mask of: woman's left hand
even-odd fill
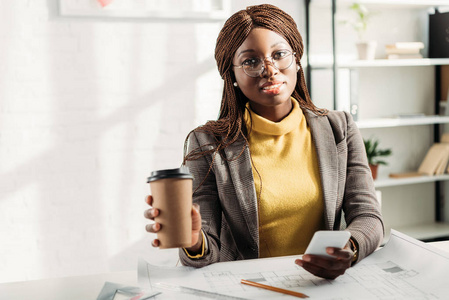
[[[302,259],[295,260],[295,263],[302,267],[309,272],[316,276],[328,279],[334,279],[343,274],[351,266],[354,253],[348,246],[342,249],[330,247],[326,248],[326,252],[333,257],[328,257],[316,255],[307,254],[303,255]]]

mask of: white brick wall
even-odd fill
[[[135,269],[139,254],[157,263],[173,265],[177,262],[176,251],[155,250],[149,245],[153,236],[144,231],[144,196],[150,191],[145,181],[152,169],[177,167],[181,162],[184,137],[193,127],[217,116],[221,92],[221,82],[212,56],[217,34],[222,25],[218,23],[114,21],[103,19],[62,18],[56,14],[57,0],[0,0],[0,282],[14,281]],[[276,4],[295,15],[303,5],[294,1],[284,0]],[[233,11],[261,1],[235,1]]]

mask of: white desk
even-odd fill
[[[37,280],[21,282],[6,283],[0,284],[0,300],[22,300],[26,299],[41,300],[58,300],[62,299],[69,300],[95,300],[106,281],[133,286],[138,286],[137,281],[137,270],[131,271],[103,274],[71,277],[52,279]],[[449,252],[449,241],[435,242],[428,243],[444,251]]]
[[[0,285],[0,300],[24,300],[28,299],[37,300],[59,300],[63,299],[70,300],[95,300],[100,292],[103,286],[106,281],[138,287],[137,280],[137,270],[131,271],[117,272],[106,274],[102,274],[83,276],[79,276],[51,279],[36,280],[21,282],[4,283]]]
[[[439,249],[440,249],[449,253],[449,241],[442,241],[438,242],[431,242],[427,244],[429,244]]]

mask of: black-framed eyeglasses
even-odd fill
[[[288,50],[280,50],[275,52],[272,56],[266,57],[254,57],[245,59],[241,65],[233,65],[233,67],[238,68],[243,68],[243,70],[248,76],[253,77],[258,77],[264,72],[265,68],[265,62],[267,59],[271,59],[271,63],[275,68],[279,70],[283,70],[288,68],[292,65],[296,52],[292,52]]]

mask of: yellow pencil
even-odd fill
[[[242,278],[241,283],[244,284],[265,289],[281,293],[290,295],[301,298],[308,298],[308,296],[302,293],[288,290],[280,288],[262,284],[260,283],[254,282],[247,280],[243,279]]]

